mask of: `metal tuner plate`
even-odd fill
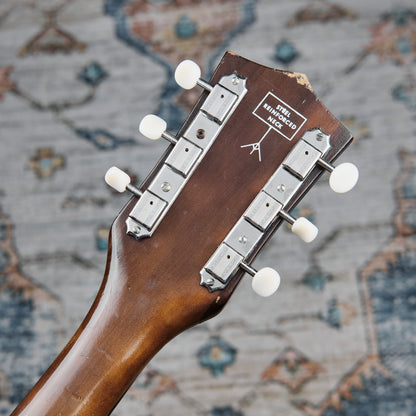
[[[235,110],[247,92],[245,79],[239,78],[235,73],[223,77],[211,90],[204,103],[193,121],[184,133],[177,141],[172,151],[159,171],[133,209],[126,222],[128,234],[138,239],[151,236],[187,182],[214,142],[229,118]],[[152,202],[149,195],[153,195],[156,199]]]

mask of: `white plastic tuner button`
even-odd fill
[[[357,182],[359,177],[359,173],[358,169],[354,164],[350,163],[343,163],[338,166],[334,168],[330,175],[329,180],[329,184],[331,188],[334,192],[340,193],[344,193],[349,191],[355,186]]]
[[[280,275],[273,269],[269,267],[266,267],[259,270],[254,276],[252,280],[252,288],[254,292],[261,296],[266,297],[270,296],[275,293],[278,288],[280,284]]]
[[[113,166],[106,172],[105,177],[105,182],[111,187],[121,193],[124,192],[131,181],[131,179],[129,175],[117,167]]]
[[[304,217],[300,217],[293,222],[291,231],[299,237],[304,241],[308,243],[313,241],[316,237],[318,233],[318,228],[308,220]]]
[[[191,60],[183,60],[177,67],[175,73],[175,80],[179,86],[185,89],[191,89],[197,85],[197,83],[201,76],[201,70],[199,66],[195,62]]]
[[[153,114],[149,114],[144,117],[141,122],[139,126],[139,130],[141,134],[150,139],[155,140],[159,139],[165,132],[167,128],[167,123],[161,118]]]

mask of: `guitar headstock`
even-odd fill
[[[157,313],[168,305],[169,315],[164,317],[177,332],[216,314],[225,304],[245,273],[253,276],[253,289],[264,297],[272,294],[279,285],[280,277],[273,269],[265,268],[257,272],[249,265],[283,220],[290,223],[292,231],[307,243],[317,237],[318,229],[305,218],[295,218],[289,213],[323,173],[330,171],[330,187],[337,192],[346,192],[354,186],[359,174],[354,165],[346,162],[334,169],[333,162],[352,140],[349,131],[332,116],[315,95],[306,77],[301,74],[268,68],[231,53],[226,52],[209,83],[200,79],[201,71],[195,63],[186,60],[178,66],[175,77],[180,86],[189,89],[198,85],[204,89],[200,98],[176,137],[168,133],[166,123],[154,115],[145,116],[139,130],[150,139],[164,138],[171,142],[168,150],[150,175],[139,188],[131,185],[129,176],[114,167],[107,172],[105,181],[119,191],[130,190],[134,195],[116,219],[112,228],[109,259],[124,276],[119,283],[138,293],[147,293]]]
[[[290,212],[325,170],[330,171],[330,185],[336,192],[346,192],[354,186],[359,174],[354,165],[345,163],[334,168],[332,163],[352,140],[350,133],[331,115],[315,96],[305,76],[265,67],[230,53],[226,53],[209,83],[200,79],[200,68],[189,60],[179,65],[174,78],[185,88],[202,87],[203,93],[176,137],[168,133],[166,123],[155,115],[145,117],[140,126],[140,131],[151,139],[164,138],[171,142],[162,159],[139,188],[129,183],[131,177],[114,167],[106,173],[106,182],[121,192],[128,190],[134,194],[116,218],[111,228],[107,264],[103,283],[88,314],[66,347],[12,415],[74,415],[109,414],[150,359],[171,339],[184,330],[213,316],[221,310],[245,274],[253,275],[252,284],[254,290],[262,296],[269,296],[279,287],[280,277],[273,269],[264,268],[257,272],[249,265],[283,220],[289,222],[294,233],[308,243],[317,236],[318,229],[305,218],[294,219]]]

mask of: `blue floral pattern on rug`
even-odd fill
[[[225,372],[226,367],[234,363],[236,358],[237,350],[226,341],[217,336],[213,336],[203,347],[201,347],[197,353],[197,357],[200,365],[208,368],[213,376],[218,376]]]
[[[415,375],[416,363],[416,334],[415,330],[416,314],[416,253],[399,254],[396,262],[389,265],[388,270],[374,272],[368,279],[374,311],[376,332],[379,348],[380,360],[391,373],[391,378],[377,372],[372,378],[362,377],[363,388],[359,389],[351,387],[352,399],[342,401],[342,410],[329,409],[322,415],[327,416],[363,416],[374,415],[381,416],[414,415],[416,407],[416,379]]]

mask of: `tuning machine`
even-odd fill
[[[167,125],[166,121],[159,117],[153,114],[147,114],[142,120],[139,126],[139,130],[141,134],[148,138],[152,140],[156,140],[162,138],[167,139],[171,144],[176,144],[178,140],[174,136],[167,132]]]
[[[326,170],[330,172],[329,183],[330,187],[334,192],[339,193],[344,193],[348,192],[354,188],[358,180],[359,176],[359,171],[357,167],[353,164],[349,162],[343,163],[335,167],[322,159],[318,159],[318,164]]]
[[[359,174],[358,168],[353,163],[342,163],[336,167],[324,160],[324,156],[331,147],[330,140],[330,135],[323,132],[319,127],[305,132],[302,137],[287,157],[284,162],[285,167],[296,176],[303,181],[316,164],[317,165],[330,172],[329,183],[332,190],[337,193],[345,193],[354,188],[358,180]]]
[[[193,60],[183,60],[177,67],[175,71],[175,80],[179,86],[185,89],[193,89],[197,84],[209,92],[213,91],[213,87],[205,81],[201,79],[201,69]],[[167,123],[161,118],[153,114],[149,114],[144,117],[141,122],[139,128],[140,133],[152,140],[156,140],[162,137],[175,145],[178,141],[175,137],[166,131],[167,127]]]
[[[305,242],[308,243],[312,242],[317,236],[319,231],[317,227],[314,224],[304,217],[295,218],[282,209],[279,213],[279,216],[286,221],[291,225],[291,231]]]
[[[205,81],[201,79],[201,70],[199,66],[194,61],[190,60],[183,60],[177,67],[175,71],[175,80],[179,86],[187,90],[193,88],[197,85],[203,88],[209,92],[213,91],[213,87]]]
[[[280,285],[280,281],[281,281],[279,273],[274,269],[269,267],[265,267],[257,271],[253,268],[244,262],[240,264],[241,268],[253,277],[252,282],[252,288],[254,292],[263,297],[268,297],[272,295],[276,292]]]
[[[127,173],[115,166],[113,166],[106,171],[105,178],[105,182],[111,187],[117,191],[121,193],[125,192],[127,190],[139,198],[142,196],[142,192],[138,188],[131,184],[131,178]]]

